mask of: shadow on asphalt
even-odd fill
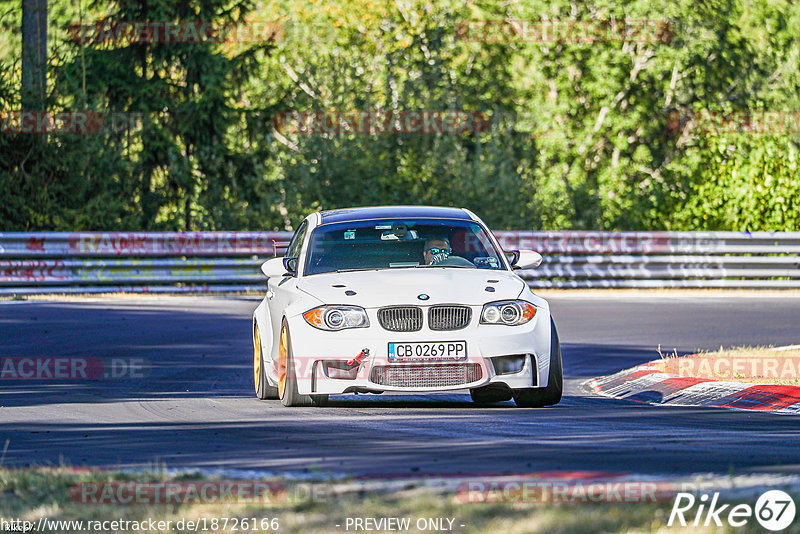
[[[461,472],[532,472],[545,469],[562,469],[689,473],[698,471],[739,472],[742,468],[798,465],[796,445],[800,430],[794,419],[764,413],[743,415],[729,410],[709,408],[653,407],[631,402],[567,397],[556,407],[540,409],[493,408],[452,401],[339,402],[335,407],[307,408],[284,408],[276,401],[260,402],[251,398],[225,398],[208,419],[182,420],[184,415],[153,407],[153,421],[133,422],[123,410],[118,423],[61,420],[0,424],[0,436],[9,443],[3,463],[7,466],[50,465],[124,467],[221,467],[278,471],[335,472],[370,474]],[[751,436],[758,436],[762,446],[756,446]],[[503,450],[513,450],[514,454],[497,454]],[[142,411],[154,401],[144,401]]]

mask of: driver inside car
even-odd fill
[[[435,265],[440,263],[447,259],[453,250],[447,237],[431,236],[426,240],[423,251],[424,261],[424,265]]]

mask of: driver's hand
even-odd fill
[[[431,257],[431,260],[429,265],[435,265],[440,263],[445,260],[449,257],[449,253],[441,252],[436,254]]]

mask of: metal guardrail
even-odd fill
[[[530,286],[541,288],[657,288],[672,287],[695,288],[800,288],[800,232],[608,232],[574,231],[536,232],[523,231],[519,232],[496,232],[504,249],[529,249],[538,251],[544,255],[543,264],[537,269],[521,273]]]
[[[47,293],[154,292],[224,292],[264,290],[264,278],[259,269],[260,263],[276,254],[291,236],[289,232],[179,232],[157,233],[127,232],[0,233],[0,295]],[[532,288],[618,288],[694,287],[701,288],[800,288],[800,232],[605,232],[583,231],[500,231],[495,233],[504,249],[529,249],[541,252],[545,260],[538,269],[520,272]]]
[[[60,232],[56,233],[0,233],[0,294],[136,292],[145,293],[170,292],[230,292],[264,289],[264,279],[259,267],[263,260],[272,257],[291,236],[291,232],[81,232],[73,233]]]

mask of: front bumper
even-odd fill
[[[412,391],[421,392],[454,391],[494,384],[505,384],[511,388],[546,387],[550,361],[550,317],[548,308],[539,308],[534,319],[522,326],[486,325],[478,324],[481,308],[474,306],[471,324],[464,329],[451,331],[431,331],[426,327],[416,332],[393,332],[384,330],[380,325],[375,308],[367,310],[371,327],[332,332],[322,331],[311,326],[299,315],[288,320],[299,394],[340,394],[354,392]],[[388,343],[419,342],[447,342],[465,341],[467,346],[467,357],[456,361],[420,360],[399,363],[388,358]],[[519,371],[501,374],[493,358],[523,355],[522,367]],[[364,349],[369,349],[369,356],[358,366],[346,365]]]

